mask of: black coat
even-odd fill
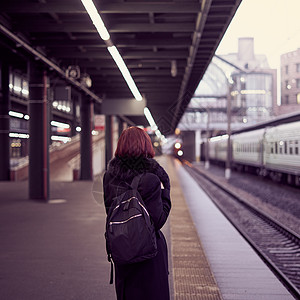
[[[171,208],[169,179],[168,176],[161,166],[153,159],[146,158],[132,159],[126,159],[114,158],[109,164],[108,169],[103,178],[104,196],[104,200],[107,213],[114,197],[122,192],[122,187],[126,187],[126,183],[130,184],[133,178],[139,173],[144,173],[139,182],[138,190],[143,199],[149,213],[152,219],[157,232],[157,236],[158,254],[153,258],[137,263],[125,265],[119,265],[115,264],[115,286],[118,300],[169,300],[168,270],[168,256],[166,240],[163,234],[160,230],[165,223],[169,214]],[[161,182],[163,182],[165,188],[161,190]]]

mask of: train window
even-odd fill
[[[272,141],[271,144],[270,150],[273,155],[274,151],[274,147],[273,149],[274,146],[274,143]]]
[[[275,142],[275,154],[279,153],[278,152],[278,144],[279,143]]]
[[[287,154],[287,141],[285,141],[284,144],[284,153]]]
[[[295,141],[295,154],[298,155],[299,154],[298,141]]]
[[[292,155],[293,153],[293,141],[289,141],[289,154]]]

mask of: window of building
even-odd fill
[[[285,88],[288,89],[289,89],[289,81],[287,79],[285,82]]]
[[[289,95],[285,95],[284,100],[285,98],[285,100],[284,104],[288,104],[289,102]]]
[[[300,78],[296,79],[296,87],[299,88],[300,88],[300,79],[298,79]]]
[[[286,65],[285,68],[285,74],[288,74],[288,65]]]
[[[296,66],[296,72],[299,73],[300,73],[300,63],[297,63]]]

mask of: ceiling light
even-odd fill
[[[22,118],[23,118],[24,115],[21,113],[13,111],[9,111],[9,115],[13,117]]]
[[[92,0],[81,0],[92,21],[98,32],[101,38],[105,41],[110,39],[110,37],[109,33],[106,28],[95,6]]]
[[[152,130],[153,130],[153,129],[156,125],[156,124],[151,114],[150,110],[146,107],[144,109],[144,113],[150,125]]]
[[[55,121],[51,121],[51,125],[54,126],[62,128],[70,128],[70,125],[68,124]]]
[[[129,71],[122,58],[118,50],[115,46],[114,46],[107,47],[108,50],[119,68],[124,78],[132,93],[137,101],[141,101],[142,99],[142,97],[138,89],[137,89],[136,85],[131,76]]]

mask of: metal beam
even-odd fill
[[[108,26],[109,33],[138,32],[192,32],[194,29],[194,23],[157,23],[153,24],[147,23],[118,23]],[[30,22],[26,22],[18,23],[17,29],[19,30],[31,32],[67,32],[90,33],[95,33],[97,32],[95,28],[92,23],[84,22],[71,22],[59,24],[53,24],[53,23],[30,20]]]
[[[38,59],[39,59],[48,66],[52,69],[54,70],[68,82],[74,86],[78,88],[87,94],[94,100],[97,102],[101,103],[103,99],[101,99],[78,81],[71,78],[67,77],[65,72],[58,66],[53,62],[45,56],[33,48],[1,24],[0,25],[0,31],[4,34],[9,38],[15,42],[21,47],[22,47],[32,55]]]
[[[138,3],[103,3],[96,6],[101,14],[125,14],[132,13],[136,14],[145,13],[145,14],[152,13],[197,13],[201,11],[201,3],[183,3],[165,2],[159,3],[155,2],[149,3],[142,1]],[[8,1],[2,1],[0,8],[1,12],[12,13],[56,13],[83,14],[87,13],[83,6],[79,1],[70,3],[71,2],[62,1],[42,3],[33,3],[25,2],[20,5],[20,2]]]
[[[157,52],[145,51],[130,51],[121,54],[124,59],[169,59],[167,60],[176,59],[185,59],[188,51],[182,51],[178,50],[176,51],[161,51]],[[107,59],[111,60],[111,56],[109,54],[107,50],[98,50],[100,51],[74,52],[68,52],[64,51],[56,52],[50,52],[54,57],[63,58],[86,58]]]
[[[142,39],[140,37],[139,40],[135,39],[127,38],[129,39],[121,38],[114,39],[115,45],[120,48],[131,46],[136,47],[151,47],[155,46],[167,48],[175,48],[173,47],[187,48],[191,42],[191,38],[187,37],[181,38],[175,38],[167,37],[169,38],[164,38],[160,36],[149,38],[146,37]],[[71,47],[82,46],[87,47],[103,48],[107,47],[106,44],[97,38],[98,39],[77,39],[73,40],[59,39],[50,39],[46,38],[40,38],[32,42],[33,45],[38,46],[66,48]]]

